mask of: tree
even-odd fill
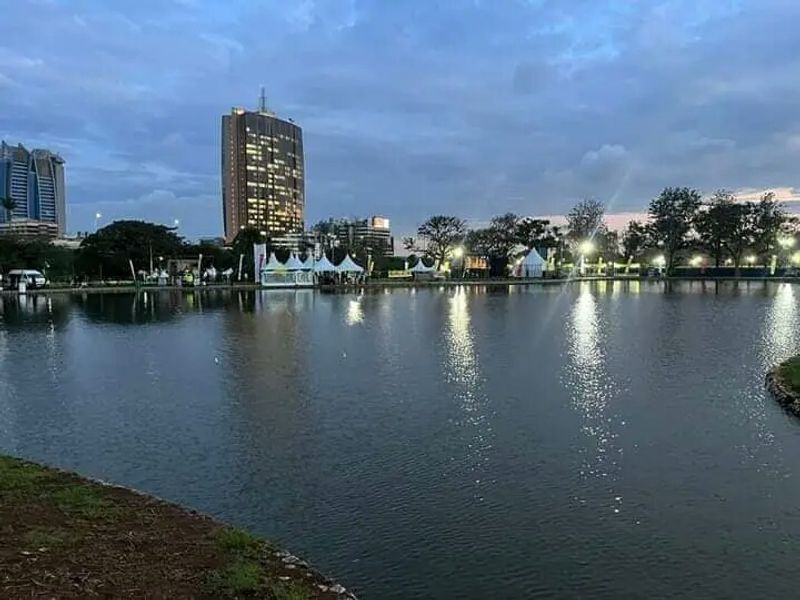
[[[131,220],[116,221],[85,238],[81,244],[78,255],[78,266],[83,273],[97,274],[114,277],[128,277],[130,273],[129,259],[133,261],[135,268],[145,268],[149,267],[150,255],[156,256],[175,257],[183,248],[183,239],[175,233],[174,229],[163,225]]]
[[[722,216],[729,222],[723,242],[724,247],[729,254],[734,264],[736,277],[740,276],[740,268],[744,252],[754,244],[756,235],[755,206],[751,201],[744,203],[736,203],[728,207],[727,214]]]
[[[598,234],[595,238],[595,242],[597,247],[598,255],[605,259],[607,261],[615,261],[618,259],[620,252],[620,242],[619,233],[616,231],[608,231],[608,230]]]
[[[744,205],[736,203],[736,198],[731,192],[724,190],[718,190],[708,204],[701,208],[697,213],[694,220],[694,227],[702,247],[711,255],[714,260],[715,267],[719,267],[721,263],[725,252],[732,239],[743,227],[747,210],[742,210]]]
[[[651,201],[648,210],[651,220],[649,228],[653,241],[663,249],[667,275],[671,275],[676,254],[687,245],[690,233],[698,210],[701,204],[701,194],[694,189],[684,188],[665,188],[659,196]]]
[[[492,217],[489,228],[492,232],[496,239],[497,244],[500,250],[500,254],[509,255],[518,243],[518,227],[520,220],[516,214],[510,212],[503,215]]]
[[[464,239],[466,232],[466,223],[459,217],[438,215],[430,218],[418,227],[417,234],[425,243],[424,252],[442,264],[452,252]]]
[[[518,243],[522,245],[529,251],[535,248],[541,248],[554,239],[549,231],[550,221],[543,219],[538,219],[526,217],[518,220],[516,226],[516,238]]]
[[[6,212],[6,223],[10,223],[13,218],[13,212],[17,205],[16,201],[12,198],[3,196],[4,197],[0,197],[0,204]]]
[[[268,238],[262,234],[259,230],[253,227],[247,227],[239,231],[232,243],[232,249],[236,262],[234,269],[238,269],[239,256],[243,255],[242,264],[243,268],[242,272],[244,276],[248,277],[252,276],[254,281],[255,274],[254,273],[255,266],[254,261],[254,245],[265,243],[267,246],[267,253],[272,250],[271,244]]]
[[[604,222],[604,206],[599,201],[588,199],[584,199],[571,209],[566,218],[567,219],[568,237],[573,247],[588,239],[593,239],[596,235],[605,233],[606,229]]]
[[[625,257],[629,260],[639,258],[644,252],[650,244],[650,240],[648,227],[640,222],[634,220],[629,222],[621,237],[621,244]]]
[[[768,192],[763,195],[759,201],[753,207],[753,248],[759,254],[765,256],[777,253],[779,237],[786,232],[789,221],[786,213],[775,197],[774,193]]]

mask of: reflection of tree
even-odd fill
[[[255,292],[211,289],[205,290],[199,289],[190,291],[172,290],[144,291],[134,294],[125,293],[115,294],[95,294],[91,293],[70,295],[68,302],[80,308],[88,320],[95,322],[105,322],[125,324],[163,322],[167,322],[195,312],[206,311],[228,310],[232,307],[243,312],[253,312],[255,303]]]

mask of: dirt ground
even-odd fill
[[[0,598],[273,598],[279,600],[298,600],[316,598],[354,598],[347,591],[315,572],[302,561],[241,530],[228,527],[209,518],[130,490],[96,483],[74,475],[0,455]]]

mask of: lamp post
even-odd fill
[[[96,212],[95,216],[94,225],[94,230],[97,231],[98,227],[99,220],[102,218],[102,214],[100,212]]]
[[[461,269],[461,273],[460,278],[463,278],[464,272],[464,263],[463,259],[465,252],[463,245],[458,247],[454,248],[452,252],[452,256],[455,264],[456,260],[460,265]]]
[[[785,266],[789,267],[790,260],[789,255],[790,249],[794,247],[796,242],[795,238],[790,236],[785,236],[778,239],[778,242],[781,247],[783,251],[782,256],[785,260]]]
[[[664,268],[666,264],[666,257],[662,254],[655,257],[652,262],[658,269],[659,276]]]
[[[586,270],[586,260],[587,256],[591,255],[595,251],[595,247],[594,243],[590,240],[586,240],[581,242],[579,246],[580,256],[580,275],[584,277]]]

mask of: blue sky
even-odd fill
[[[795,0],[462,0],[319,0],[265,1],[139,0],[134,1],[0,0],[0,139],[57,150],[67,159],[69,230],[92,229],[96,211],[106,220],[126,217],[168,222],[180,219],[182,233],[191,237],[221,233],[219,117],[235,105],[255,106],[261,85],[266,86],[270,107],[304,127],[307,168],[307,223],[326,217],[385,214],[399,232],[409,231],[430,214],[453,213],[477,223],[504,211],[541,215],[561,214],[583,196],[607,201],[611,212],[638,211],[666,185],[690,185],[709,193],[720,187],[749,191],[780,187],[783,195],[793,197],[800,170],[800,3]]]

